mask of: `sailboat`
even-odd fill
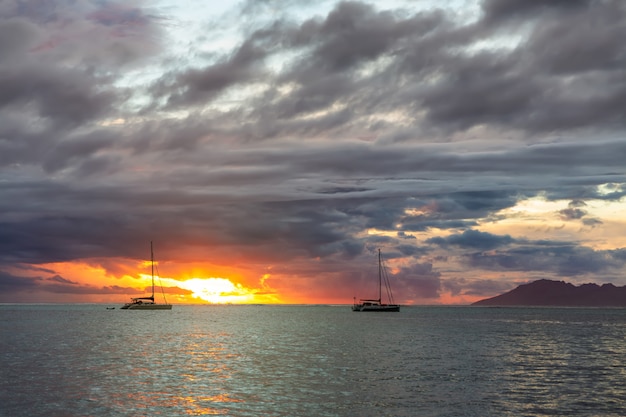
[[[121,309],[144,310],[172,310],[172,305],[167,303],[167,302],[163,293],[163,296],[165,303],[161,304],[156,303],[154,297],[154,258],[152,241],[150,242],[151,262],[152,290],[151,296],[131,298],[131,302],[125,304]]]
[[[352,311],[365,312],[400,312],[400,306],[394,302],[388,277],[382,258],[381,252],[379,248],[378,253],[378,271],[379,295],[378,299],[362,299],[357,303],[355,297],[352,308]],[[382,303],[382,291],[383,281],[385,286],[389,302],[388,304]]]

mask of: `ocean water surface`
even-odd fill
[[[104,305],[0,305],[0,416],[178,416],[201,415],[258,416],[626,416],[626,309],[439,307],[403,307],[401,313],[354,313],[349,306],[174,306],[172,311],[107,310]]]

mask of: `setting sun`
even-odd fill
[[[239,284],[233,284],[230,280],[223,278],[193,278],[182,282],[178,285],[193,292],[192,296],[209,302],[218,304],[231,303],[247,303],[253,301],[255,293]]]

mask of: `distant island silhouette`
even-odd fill
[[[599,285],[592,283],[585,284],[578,286],[561,281],[542,279],[530,283],[521,285],[510,291],[500,295],[473,303],[474,306],[557,306],[580,307],[626,307],[626,286],[620,287],[610,284]]]

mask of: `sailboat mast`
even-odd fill
[[[381,251],[379,248],[378,253],[378,262],[379,266],[378,270],[379,280],[379,297],[378,302],[381,303],[382,301],[382,270],[381,255]]]
[[[151,248],[151,268],[152,286],[152,296],[154,300],[154,262],[153,247],[153,243],[151,240],[150,244]]]

